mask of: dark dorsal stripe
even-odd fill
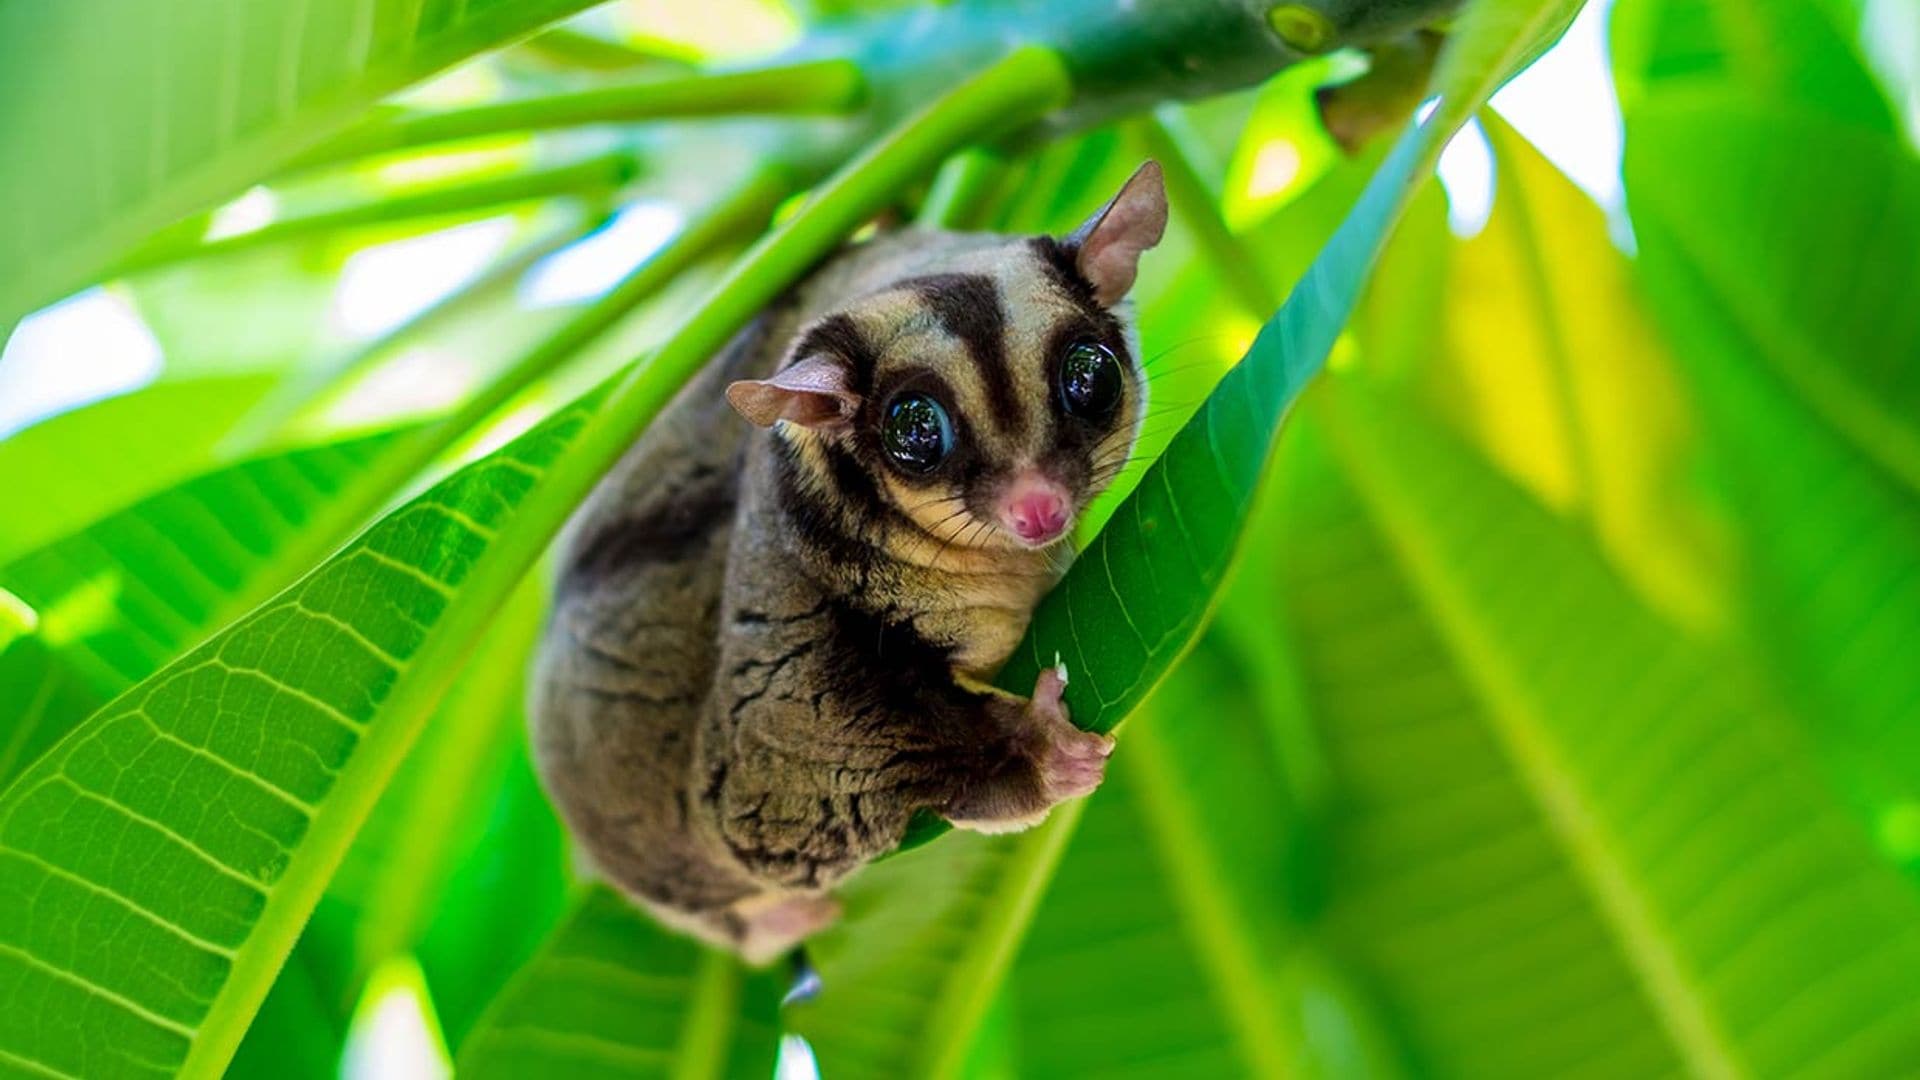
[[[1006,349],[1008,319],[996,282],[986,275],[953,273],[920,277],[901,282],[903,287],[912,289],[947,332],[962,341],[978,371],[993,414],[992,420],[1010,435],[1017,437],[1025,433],[1026,417],[1019,404]]]
[[[736,473],[731,467],[723,473],[703,464],[686,475],[671,480],[666,495],[644,515],[619,517],[599,524],[580,539],[557,585],[561,594],[573,594],[603,586],[610,577],[646,566],[684,562],[704,550],[716,529],[731,523],[736,500]]]

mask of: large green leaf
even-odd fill
[[[524,683],[530,655],[542,623],[546,591],[531,577],[500,610],[494,626],[475,651],[470,672],[448,694],[355,839],[316,912],[315,922],[337,927],[330,956],[340,1006],[356,1001],[366,980],[381,963],[411,952],[446,907],[467,904],[498,906],[494,895],[463,896],[453,891],[453,881],[470,851],[487,842],[495,801],[514,765],[524,765]],[[551,846],[528,845],[503,852],[526,878],[511,886],[516,902],[505,907],[532,917],[539,909],[542,889],[563,884],[562,864]],[[490,938],[489,954],[507,950],[508,942]]]
[[[1920,239],[1920,172],[1876,143],[1817,138],[1781,151],[1752,142],[1757,117],[1731,101],[1719,109],[1649,107],[1635,116],[1628,175],[1637,188],[1674,183],[1690,190],[1657,155],[1700,144],[1737,155],[1721,198],[1748,211],[1735,219],[1704,211],[1697,197],[1653,195],[1634,199],[1644,275],[1696,385],[1740,528],[1746,631],[1767,651],[1774,673],[1880,830],[1889,854],[1920,867],[1920,839],[1908,824],[1920,801],[1920,671],[1908,660],[1920,629],[1920,499],[1916,492],[1920,394],[1913,358],[1920,355],[1920,321],[1910,301],[1920,290],[1920,266],[1910,254]],[[1840,249],[1849,255],[1821,271],[1789,263]],[[1831,235],[1846,248],[1824,248]]]
[[[297,576],[344,539],[372,510],[379,493],[345,496],[381,460],[413,432],[393,431],[243,461],[170,488],[0,567],[0,585],[39,614],[35,638],[0,654],[0,780],[2,786],[105,701],[153,672]]]
[[[749,973],[734,959],[699,947],[654,925],[625,899],[603,886],[588,890],[540,953],[520,972],[465,1044],[458,1062],[460,1076],[510,1078],[544,1076],[624,1078],[657,1076],[688,1080],[727,1078],[762,1080],[771,1075],[778,1041],[779,978],[768,972]]]
[[[548,420],[392,512],[298,583],[93,715],[0,795],[0,903],[22,914],[0,927],[0,1053],[55,1070],[120,1075],[171,1072],[203,1077],[222,1068],[362,820],[502,602],[596,480],[694,371],[794,279],[958,145],[991,136],[1058,105],[1066,96],[1066,70],[1050,52],[1021,49],[951,92],[853,164],[748,256],[645,364],[554,413]],[[743,189],[742,199],[757,204],[775,184],[762,175]],[[80,929],[114,949],[75,949]],[[31,1000],[74,1022],[46,1024]]]
[[[74,0],[62,4],[10,3],[0,10],[0,141],[36,152],[7,156],[0,177],[0,325],[80,284],[147,234],[255,184],[277,165],[343,127],[381,97],[482,50],[499,45],[590,4],[591,0],[321,0],[292,4],[274,0],[176,0],[165,5],[128,5],[112,0]]]
[[[28,551],[59,538],[147,494],[186,479],[217,464],[214,448],[237,421],[272,389],[271,375],[249,375],[168,380],[53,417],[0,441],[0,488],[5,489],[9,510],[0,516],[0,562],[9,562]]]
[[[1302,931],[1299,897],[1318,890],[1295,879],[1321,870],[1290,851],[1288,781],[1277,759],[1255,681],[1210,634],[1159,688],[1127,730],[1127,752],[1085,814],[1007,981],[1010,1052],[1022,1074],[1051,1077],[1167,1076],[1391,1076],[1404,1071],[1396,1048],[1380,1038],[1372,1007],[1338,965]],[[821,1046],[823,1070],[834,1064]]]
[[[1316,935],[1355,966],[1419,1073],[1438,1076],[1662,1075],[1681,1067],[1617,942],[1613,940],[1545,814],[1488,723],[1488,710],[1414,592],[1384,538],[1328,455],[1317,416],[1309,410],[1288,436],[1276,485],[1283,517],[1274,546],[1255,559],[1275,567],[1277,582],[1259,599],[1284,610],[1283,631],[1295,645],[1305,703],[1326,762],[1328,799],[1339,809],[1328,822],[1325,906]]]
[[[957,835],[867,868],[839,891],[846,910],[839,927],[809,944],[825,984],[819,999],[794,1008],[791,1022],[813,1043],[825,1073],[842,1077],[945,1076],[959,1068],[1011,965],[1084,804],[1058,807],[1045,824],[1017,836]]]
[[[1752,352],[1831,425],[1880,466],[1920,490],[1920,305],[1913,302],[1920,275],[1920,162],[1897,137],[1847,125],[1805,110],[1757,105],[1731,92],[1651,98],[1630,115],[1629,176],[1636,220],[1655,220],[1754,348]]]
[[[460,853],[446,889],[447,899],[432,911],[432,919],[414,945],[447,1044],[457,1050],[512,974],[536,952],[565,912],[570,861],[563,829],[536,778],[526,745],[517,743],[510,751],[482,832],[471,846]],[[499,896],[513,896],[512,905],[494,902]],[[472,948],[475,941],[489,943],[485,949]]]
[[[1878,855],[1793,725],[1738,661],[1698,647],[1640,605],[1597,555],[1591,542],[1508,485],[1436,426],[1351,384],[1329,401],[1335,447],[1397,563],[1482,707],[1490,730],[1645,994],[1676,1055],[1695,1075],[1889,1075],[1920,1061],[1920,894]]]
[[[367,728],[422,647],[423,629],[443,614],[497,528],[585,420],[586,408],[577,405],[403,507],[286,593],[108,705],[24,773],[0,799],[0,901],[22,915],[0,927],[0,970],[6,970],[8,1005],[0,1014],[0,1050],[46,1068],[83,1075],[206,1074],[222,1066],[329,875],[418,725]],[[441,685],[401,687],[430,702],[455,670],[445,657],[427,663]],[[23,1003],[33,1000],[88,1023],[72,1028],[43,1023]],[[111,951],[75,950],[75,926],[117,943]],[[364,731],[379,749],[353,761]],[[248,996],[244,1006],[221,1003],[234,993]]]
[[[1610,239],[1602,211],[1507,123],[1489,112],[1482,120],[1495,154],[1496,203],[1482,231],[1452,246],[1442,347],[1420,376],[1436,409],[1473,437],[1486,453],[1547,503],[1588,524],[1610,556],[1657,606],[1698,627],[1725,622],[1713,567],[1683,483],[1697,447],[1680,380],[1635,292],[1627,261]]]
[[[1632,112],[1648,96],[1709,87],[1738,87],[1751,96],[1781,105],[1813,106],[1831,115],[1891,133],[1898,129],[1886,95],[1865,69],[1859,49],[1861,12],[1858,0],[1620,0],[1612,15],[1611,51],[1620,100]]]

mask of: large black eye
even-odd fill
[[[927,473],[938,467],[954,449],[954,435],[951,421],[945,408],[935,400],[923,394],[905,394],[894,399],[887,407],[882,427],[882,440],[887,454],[903,470],[914,473]]]
[[[1110,417],[1119,404],[1123,389],[1120,365],[1111,350],[1097,343],[1077,342],[1067,348],[1060,362],[1059,389],[1063,410],[1070,415],[1092,422],[1102,422]]]

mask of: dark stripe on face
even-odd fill
[[[1089,312],[1106,310],[1097,303],[1093,286],[1080,272],[1077,265],[1077,247],[1068,245],[1051,236],[1032,237],[1031,246],[1040,264],[1057,287]]]
[[[791,355],[796,358],[817,354],[825,354],[839,357],[848,365],[850,388],[863,400],[870,395],[878,355],[850,316],[842,312],[824,317],[807,330],[796,343]]]
[[[876,523],[894,516],[895,512],[884,496],[871,473],[858,461],[850,450],[840,445],[828,444],[822,447],[831,484],[845,506],[859,519]]]
[[[983,274],[943,274],[910,279],[901,285],[914,291],[947,332],[962,341],[979,372],[995,422],[1009,434],[1017,437],[1025,433],[1026,417],[1019,404],[1006,351],[1007,317],[995,280]]]

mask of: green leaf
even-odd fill
[[[1738,88],[1750,97],[1780,106],[1815,107],[1834,117],[1893,135],[1899,126],[1886,95],[1866,70],[1859,49],[1861,10],[1856,0],[1620,0],[1612,14],[1611,51],[1620,100],[1629,113],[1645,100],[1699,89]]]
[[[1896,137],[1836,122],[1806,110],[1764,107],[1732,94],[1697,94],[1679,98],[1653,98],[1630,115],[1627,170],[1636,220],[1655,220],[1754,348],[1752,353],[1825,420],[1883,469],[1920,490],[1920,304],[1912,303],[1920,276],[1912,255],[1920,246],[1920,163]]]
[[[145,495],[188,478],[217,464],[214,448],[230,428],[272,389],[274,377],[262,374],[164,381],[53,417],[0,441],[0,483],[14,512],[0,514],[0,562],[9,562]]]
[[[0,174],[0,325],[78,286],[149,233],[237,193],[279,165],[343,127],[380,98],[448,66],[588,6],[591,0],[472,0],[459,4],[409,0],[318,0],[294,5],[272,0],[189,0],[131,9],[112,0],[78,0],[60,4],[9,4],[0,10],[0,70],[7,71],[7,90],[0,98],[0,137],[6,145],[40,147],[33,155],[10,155]]]
[[[1744,629],[1770,661],[1770,669],[1882,838],[1883,850],[1912,869],[1920,868],[1920,839],[1908,823],[1920,806],[1920,673],[1908,660],[1920,627],[1920,510],[1906,458],[1896,470],[1876,451],[1875,430],[1917,431],[1897,402],[1915,397],[1911,358],[1920,347],[1920,326],[1902,299],[1920,291],[1920,271],[1910,259],[1825,265],[1827,274],[1852,284],[1851,297],[1828,291],[1808,275],[1767,273],[1778,264],[1771,254],[1732,280],[1722,261],[1748,249],[1744,237],[1726,237],[1710,228],[1727,222],[1676,219],[1664,198],[1636,198],[1636,229],[1642,244],[1641,270],[1696,388],[1739,530]],[[1765,211],[1740,221],[1739,230],[1774,236],[1794,231],[1784,218],[1828,199],[1826,189],[1780,187]],[[1887,224],[1845,233],[1849,243],[1879,245],[1881,235],[1920,225],[1911,210],[1867,205],[1859,213]],[[1634,180],[1662,176],[1637,156],[1663,145],[1665,134],[1707,133],[1692,123],[1654,126],[1634,143]],[[1879,420],[1849,427],[1835,400],[1807,390],[1809,375]],[[1837,161],[1836,184],[1872,170],[1857,159]],[[1855,208],[1836,204],[1823,212],[1845,225]],[[1875,354],[1882,348],[1906,349],[1907,362]]]
[[[1315,890],[1297,879],[1320,874],[1320,867],[1296,852],[1288,783],[1259,700],[1260,687],[1211,633],[1155,693],[1128,728],[1126,753],[1115,758],[1113,775],[1090,803],[1009,978],[1007,992],[1015,1057],[1024,1074],[1052,1077],[1136,1075],[1257,1076],[1395,1075],[1405,1070],[1395,1048],[1378,1037],[1372,1004],[1359,995],[1350,974],[1302,931],[1299,899]]]
[[[1085,803],[1059,806],[1044,824],[1017,836],[957,835],[868,867],[838,891],[846,912],[838,926],[808,944],[825,986],[819,998],[793,1007],[789,1020],[812,1044],[826,1074],[848,1077],[947,1076],[959,1067],[997,994]]]
[[[545,589],[531,577],[498,612],[494,626],[474,652],[470,674],[451,690],[394,777],[345,856],[315,917],[347,930],[332,941],[329,956],[342,1007],[358,999],[364,983],[382,962],[412,951],[445,906],[476,903],[496,906],[498,895],[462,896],[451,888],[464,856],[485,841],[493,804],[516,758],[525,759],[524,679],[546,605]],[[542,867],[537,846],[510,850],[527,878],[513,885],[514,910],[537,910],[536,895],[543,884],[562,885],[562,864],[556,853]],[[506,943],[490,938],[488,952],[499,951]]]
[[[394,431],[247,460],[161,492],[0,568],[0,585],[40,612],[37,636],[44,645],[36,664],[24,656],[0,658],[0,732],[7,731],[6,752],[0,752],[1,786],[101,704],[159,668],[295,577],[342,540],[372,509],[368,494],[348,498],[349,489],[413,432]]]
[[[949,93],[831,180],[800,213],[755,249],[644,365],[554,413],[547,421],[392,512],[297,584],[99,711],[0,795],[0,900],[27,914],[0,927],[0,987],[12,1002],[40,999],[85,1022],[48,1029],[21,1008],[0,1008],[0,1053],[65,1072],[210,1074],[223,1066],[358,827],[497,609],[580,500],[694,371],[786,286],[958,145],[997,134],[1055,106],[1066,96],[1066,70],[1049,51],[1019,50]],[[96,935],[120,934],[115,950],[75,952],[74,919]],[[772,183],[761,174],[738,195],[749,204],[765,196]]]
[[[1401,569],[1382,532],[1327,454],[1322,415],[1310,407],[1289,432],[1275,484],[1283,526],[1257,561],[1273,566],[1276,582],[1259,602],[1283,610],[1284,634],[1294,643],[1304,699],[1327,772],[1328,799],[1340,810],[1328,820],[1325,902],[1315,937],[1357,969],[1408,1056],[1424,1074],[1449,1076],[1664,1075],[1681,1068],[1628,962],[1555,834],[1546,811],[1504,749],[1483,701]]]
[[[747,972],[738,961],[661,930],[620,895],[597,886],[584,895],[544,948],[519,974],[469,1038],[457,1061],[460,1076],[509,1078],[543,1076],[626,1078],[637,1076],[762,1080],[771,1074],[778,1040],[779,981],[769,972]]]
[[[576,405],[389,516],[298,585],[105,707],[0,795],[0,898],[26,915],[0,928],[0,959],[15,1006],[0,1010],[0,1050],[51,1069],[79,1074],[210,1073],[223,1065],[317,897],[419,722],[368,729],[379,707],[397,692],[415,697],[403,715],[418,717],[456,670],[424,635],[469,578],[494,531],[584,422],[587,406]],[[79,1029],[41,1027],[17,1002],[39,997],[66,1014],[93,1018]],[[75,921],[119,942],[111,952],[75,952],[65,943]],[[413,663],[424,667],[439,685],[395,684]],[[471,604],[462,612],[472,634],[486,614]],[[378,748],[352,760],[364,733]],[[244,1006],[220,1003],[235,994],[247,995]]]
[[[1690,625],[1707,629],[1725,624],[1727,603],[1715,570],[1724,561],[1709,547],[1683,481],[1697,451],[1695,424],[1670,359],[1637,295],[1627,261],[1611,241],[1602,211],[1506,122],[1488,112],[1482,120],[1496,156],[1496,198],[1490,219],[1478,234],[1453,245],[1443,349],[1421,375],[1429,400],[1507,471],[1549,505],[1589,524],[1609,554],[1652,603]]]
[[[512,746],[482,833],[460,857],[446,888],[447,901],[440,904],[414,946],[448,1044],[457,1051],[503,985],[537,950],[566,911],[569,857],[563,829],[535,776],[526,746]],[[496,903],[494,897],[514,896],[513,904]],[[473,942],[486,942],[486,948],[474,949]]]
[[[1690,642],[1639,604],[1582,536],[1510,486],[1420,415],[1343,382],[1329,401],[1334,445],[1394,557],[1485,711],[1487,725],[1547,824],[1684,1065],[1694,1075],[1887,1074],[1920,1057],[1920,895],[1870,845],[1797,731],[1740,663]]]

